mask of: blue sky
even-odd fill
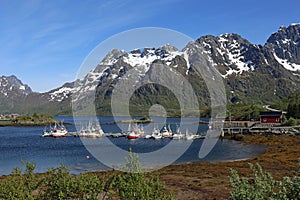
[[[25,0],[0,0],[0,75],[9,75],[14,74],[35,91],[44,92],[57,87],[68,81],[73,81],[76,77],[77,72],[85,58],[97,45],[113,35],[130,29],[144,27],[161,27],[175,30],[183,33],[194,39],[207,34],[218,35],[225,33],[237,33],[251,42],[257,44],[264,44],[268,37],[282,25],[287,26],[292,23],[300,23],[300,0],[271,1],[255,0],[250,1],[236,0],[229,1],[215,0],[204,1],[198,0],[165,0],[157,1],[113,0],[109,1],[95,0],[82,1],[78,0],[55,0],[51,1]]]

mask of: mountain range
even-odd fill
[[[110,114],[110,103],[112,92],[118,81],[128,78],[126,74],[131,70],[135,70],[140,80],[153,76],[155,65],[160,63],[186,78],[192,86],[198,99],[200,107],[210,107],[209,93],[204,81],[198,73],[194,59],[195,51],[200,51],[208,56],[209,65],[216,67],[224,82],[229,103],[267,103],[282,99],[296,92],[300,92],[300,24],[292,24],[287,27],[281,27],[269,37],[264,45],[253,44],[236,33],[217,36],[207,35],[188,43],[181,51],[169,44],[159,47],[136,49],[129,52],[122,50],[114,49],[106,55],[102,61],[82,79],[67,83],[60,87],[44,93],[33,92],[28,85],[24,84],[14,76],[0,76],[0,113],[11,112],[24,113],[43,112],[55,115],[71,114],[73,94],[73,101],[79,98],[86,99],[95,97],[96,111],[100,114]],[[141,114],[154,104],[161,104],[169,111],[176,112],[180,106],[172,92],[163,86],[155,84],[147,84],[135,90],[130,99],[130,110],[136,114]],[[75,109],[85,109],[90,105],[80,105],[83,107]],[[84,94],[81,98],[79,94]]]

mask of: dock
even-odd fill
[[[259,121],[225,121],[223,129],[225,135],[242,134],[279,134],[277,135],[284,134],[300,134],[300,126],[283,126],[282,127],[280,123],[262,123]]]

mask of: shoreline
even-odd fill
[[[48,125],[53,124],[56,122],[51,122],[39,123],[15,123],[11,122],[9,123],[1,124],[0,122],[0,127],[37,127],[50,126]],[[72,125],[71,123],[64,122],[63,121],[63,125]],[[62,122],[57,122],[57,123],[61,124]]]

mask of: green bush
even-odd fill
[[[96,175],[92,174],[84,174],[77,176],[71,175],[69,171],[64,165],[59,168],[55,169],[50,169],[48,172],[47,178],[44,185],[44,190],[39,198],[46,199],[98,199],[98,196],[103,192],[104,186],[104,182],[102,178]]]
[[[33,163],[28,162],[26,163],[22,162],[22,163],[26,168],[22,174],[22,169],[18,168],[14,168],[11,176],[6,179],[5,181],[0,181],[0,199],[35,199],[33,194],[41,184],[41,180],[38,179],[33,173],[35,168],[35,164]]]
[[[291,126],[295,126],[297,124],[297,120],[292,117],[290,117],[288,121],[287,119],[286,125]]]
[[[293,199],[300,199],[300,163],[299,166],[299,171],[292,177],[284,177],[283,180],[275,180],[270,173],[264,172],[262,168],[258,163],[256,166],[249,164],[252,172],[252,178],[241,178],[238,174],[236,170],[231,169],[230,184],[232,188],[230,195],[232,199],[247,199],[251,200],[262,199],[278,200]]]
[[[137,156],[130,151],[128,158],[126,160],[126,164],[124,168],[128,172],[124,173],[115,173],[112,175],[97,175],[94,173],[87,173],[79,175],[72,175],[66,167],[62,166],[56,169],[49,169],[47,173],[43,174],[34,174],[35,164],[30,162],[26,163],[22,162],[26,169],[22,171],[20,168],[15,168],[10,176],[8,176],[0,180],[0,199],[27,199],[31,200],[38,199],[90,199],[135,199],[139,200],[148,199],[173,199],[168,195],[164,194],[164,184],[161,183],[158,176],[143,173]]]
[[[130,148],[129,155],[126,159],[126,164],[122,169],[127,172],[116,176],[115,180],[114,188],[116,188],[120,199],[123,200],[132,199],[130,200],[163,199],[173,199],[169,196],[164,194],[164,184],[160,183],[158,176],[152,176],[148,175],[148,178],[146,173],[142,172],[142,168],[138,160],[138,156],[132,153]]]

